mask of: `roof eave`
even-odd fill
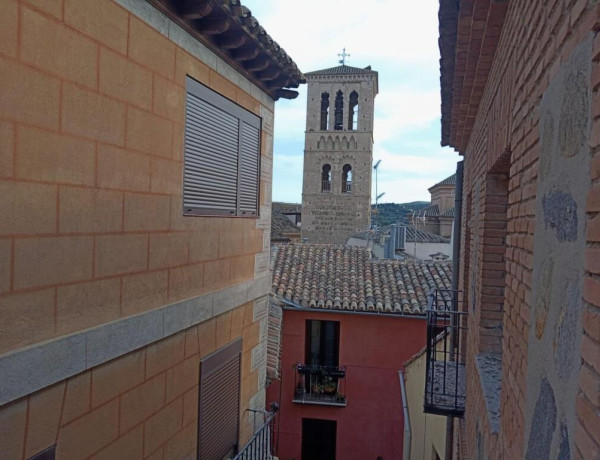
[[[466,150],[493,63],[503,27],[504,21],[509,4],[509,0],[440,0],[439,18],[440,22],[440,37],[439,42],[441,57],[440,61],[442,102],[442,146],[450,146],[463,155]]]
[[[252,15],[249,9],[241,5],[240,0],[146,0],[170,18],[186,31],[233,67],[273,99],[278,100],[279,98],[294,99],[299,95],[293,89],[306,82],[304,76],[295,63],[279,45],[268,35],[264,29]]]
[[[438,14],[439,24],[439,32],[440,36],[438,41],[440,52],[440,75],[441,97],[441,146],[450,146],[450,138],[452,111],[453,88],[455,64],[456,42],[458,26],[458,22],[459,0],[440,0],[440,5]]]

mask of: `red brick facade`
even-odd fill
[[[600,458],[600,247],[600,51],[600,6],[587,0],[522,1],[492,2],[485,0],[462,0],[457,15],[457,36],[452,73],[453,96],[445,101],[446,142],[462,153],[465,159],[460,288],[463,292],[463,308],[470,312],[467,351],[467,408],[464,423],[455,423],[455,457],[476,459],[483,452],[491,458],[523,458],[546,448],[555,455],[569,451],[572,458]],[[567,241],[581,241],[584,256],[572,261],[562,257],[549,271],[543,264],[547,253],[560,253],[561,239],[543,246],[541,233],[565,224],[540,215],[551,198],[542,188],[552,175],[560,176],[559,163],[550,164],[552,145],[545,141],[557,132],[558,158],[576,158],[585,173],[578,182],[566,173],[556,187],[566,190],[585,188],[587,197],[579,201],[578,228],[583,235]],[[493,433],[474,356],[491,352],[502,355],[502,389],[499,407],[499,430]],[[566,296],[579,307],[553,313],[549,292],[572,275],[560,272],[560,263],[573,263],[581,273],[582,290],[578,296]],[[575,351],[572,355],[574,382],[572,399],[569,377],[561,377],[560,358],[564,317],[576,310]],[[535,418],[544,404],[537,395],[547,378],[553,386],[549,419],[556,418],[546,446],[536,446],[532,438],[544,439],[543,429]],[[584,75],[584,87],[570,99],[564,96],[559,124],[545,124],[552,114],[554,94],[569,93],[572,80]],[[584,123],[573,127],[578,97],[587,102]],[[538,350],[550,334],[558,338],[542,353]],[[581,135],[576,152],[570,152],[569,138]],[[442,37],[449,26],[442,21]],[[556,331],[548,330],[555,320]]]

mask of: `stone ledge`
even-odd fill
[[[494,353],[484,353],[476,355],[475,359],[483,395],[485,402],[491,433],[495,434],[499,432],[500,424],[500,403],[501,389],[502,367],[502,359],[500,354]]]
[[[125,318],[66,336],[53,339],[5,354],[0,357],[0,406],[101,364],[165,338],[246,303],[268,295],[271,288],[271,275],[266,275],[226,288],[133,316]]]

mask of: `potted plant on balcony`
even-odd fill
[[[331,376],[324,376],[321,383],[322,392],[325,394],[332,395],[336,393],[337,387],[336,383],[332,378]]]

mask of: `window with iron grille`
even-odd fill
[[[220,215],[254,217],[258,215],[258,203],[260,164],[261,119],[257,116],[194,80],[188,77],[186,81],[186,108],[184,158],[183,212],[187,215]]]

